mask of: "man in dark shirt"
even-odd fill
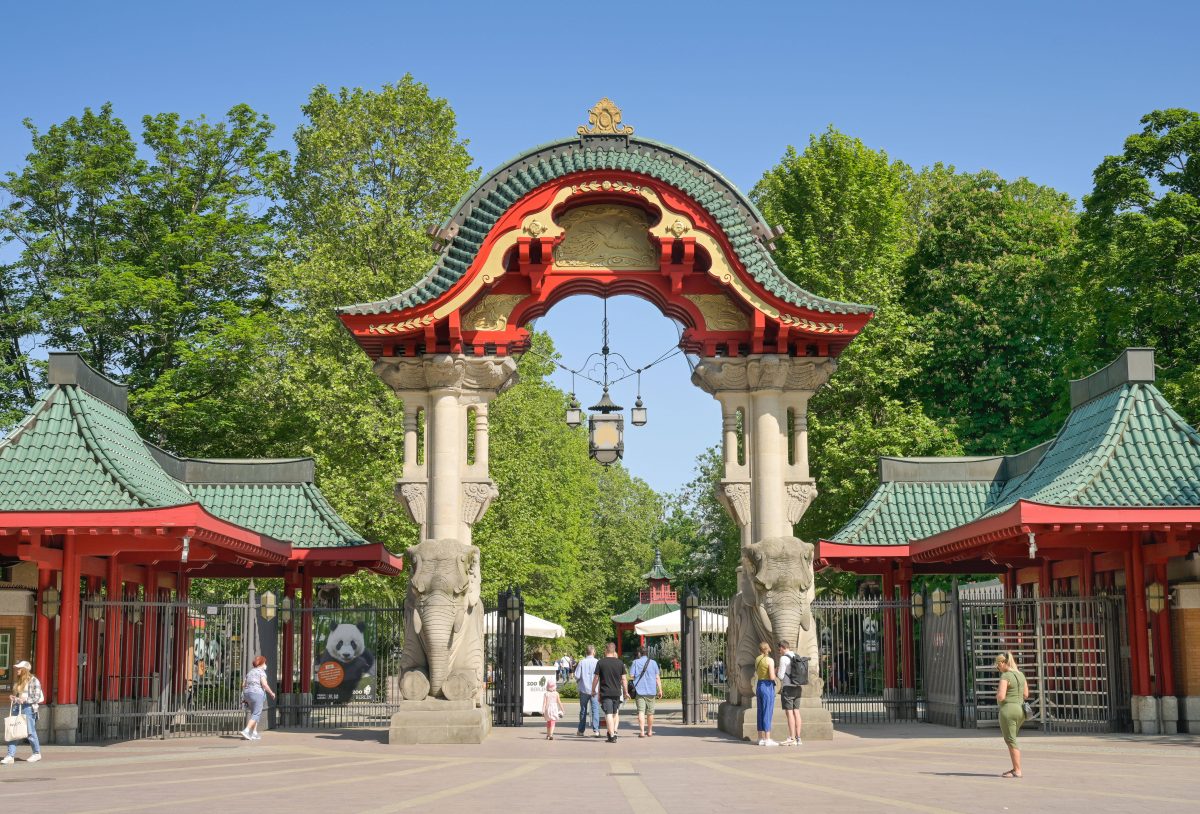
[[[592,696],[599,696],[602,709],[605,715],[607,732],[607,742],[614,743],[619,722],[618,715],[622,699],[627,696],[627,672],[624,662],[616,656],[616,643],[610,642],[606,644],[605,657],[598,661],[593,682]]]

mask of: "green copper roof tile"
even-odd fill
[[[460,200],[445,226],[456,225],[460,228],[433,269],[413,287],[387,300],[348,306],[339,309],[342,313],[375,314],[406,309],[431,301],[461,278],[480,249],[486,233],[516,200],[544,183],[575,172],[607,168],[635,172],[661,180],[686,192],[705,208],[726,234],[734,235],[735,254],[750,275],[784,301],[819,312],[856,314],[872,312],[871,306],[840,302],[811,294],[786,278],[776,265],[762,242],[750,236],[751,225],[764,222],[761,214],[746,197],[710,166],[674,147],[638,137],[596,138],[562,140],[537,147],[511,160],[487,176]],[[441,287],[430,284],[435,279],[444,279],[449,285]]]
[[[680,609],[677,603],[639,603],[625,611],[610,617],[613,622],[629,624],[646,621]]]

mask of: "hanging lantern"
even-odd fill
[[[644,407],[642,399],[639,394],[634,406],[631,410],[631,423],[635,426],[640,427],[645,425],[648,419],[647,414],[647,408]]]
[[[622,408],[611,400],[605,387],[601,400],[590,408],[589,425],[589,455],[602,465],[609,466],[621,458],[623,454],[623,421]]]
[[[566,422],[567,426],[573,429],[578,427],[582,422],[582,411],[579,403],[574,393],[571,393],[569,406],[566,411]]]

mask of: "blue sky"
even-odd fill
[[[572,134],[601,95],[615,99],[639,134],[688,149],[747,191],[791,143],[800,146],[829,123],[917,167],[940,161],[969,171],[988,167],[1006,177],[1026,176],[1079,198],[1090,190],[1091,172],[1104,156],[1117,151],[1145,113],[1164,106],[1200,107],[1200,4],[1194,2],[816,3],[434,3],[49,2],[9,5],[0,16],[5,42],[6,79],[0,87],[0,171],[18,169],[29,146],[21,120],[30,116],[41,128],[108,100],[133,128],[145,112],[219,116],[235,103],[248,103],[278,124],[278,146],[287,148],[307,94],[314,85],[378,87],[409,72],[453,105],[473,155],[485,170],[538,143]],[[695,455],[719,437],[716,403],[687,384],[687,366],[677,357],[643,383],[652,423],[628,434],[627,464],[658,489],[672,489],[689,479]],[[673,326],[645,304],[623,298],[612,303],[613,343],[635,363],[658,355],[677,335]],[[561,304],[537,325],[549,330],[569,361],[580,361],[598,345],[600,301],[579,297]]]

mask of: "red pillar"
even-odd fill
[[[890,604],[885,604],[883,615],[884,619],[883,626],[884,689],[893,689],[897,688],[896,637],[895,611]],[[895,593],[895,574],[893,569],[889,566],[883,575],[883,598],[886,603],[894,603]]]
[[[1134,638],[1131,642],[1133,657],[1132,668],[1138,678],[1135,682],[1136,695],[1150,695],[1151,686],[1145,591],[1144,554],[1140,540],[1135,539],[1132,550],[1132,571],[1131,578],[1127,577],[1132,586],[1129,611],[1134,620]]]
[[[43,593],[50,587],[56,584],[55,573],[47,567],[39,566],[38,576],[37,615],[37,631],[33,661],[35,672],[44,683],[43,691],[48,699],[53,698],[55,693],[54,680],[53,636],[57,617],[46,616],[42,601]]]
[[[1157,637],[1155,649],[1158,659],[1158,674],[1160,678],[1160,694],[1165,697],[1175,696],[1175,685],[1173,671],[1173,641],[1172,643],[1169,594],[1164,597],[1164,609],[1157,614]],[[1165,563],[1161,563],[1156,566],[1157,580],[1161,583],[1165,592],[1168,584]]]
[[[120,627],[122,620],[121,607],[117,604],[122,598],[120,587],[120,567],[115,555],[108,557],[105,582],[105,598],[104,663],[104,677],[101,700],[116,700],[119,696],[119,686],[121,647]]]
[[[57,662],[58,666],[57,693],[56,697],[57,703],[66,705],[77,703],[77,654],[79,645],[80,589],[80,561],[76,553],[76,544],[74,532],[67,532],[63,545],[63,567],[62,601],[58,657]]]
[[[313,620],[312,616],[313,596],[312,576],[306,570],[302,579],[303,596],[301,614],[300,683],[302,693],[310,693],[313,670]]]
[[[283,632],[281,676],[281,693],[293,693],[293,678],[295,666],[295,658],[294,647],[295,643],[294,632],[294,619],[297,611],[295,599],[296,587],[294,580],[294,575],[289,574],[285,576],[284,597],[291,599],[292,614],[290,619],[282,625]]]
[[[915,666],[914,621],[912,611],[912,591],[911,576],[904,575],[900,583],[900,595],[904,607],[900,609],[902,624],[902,685],[909,689],[915,689]]]

